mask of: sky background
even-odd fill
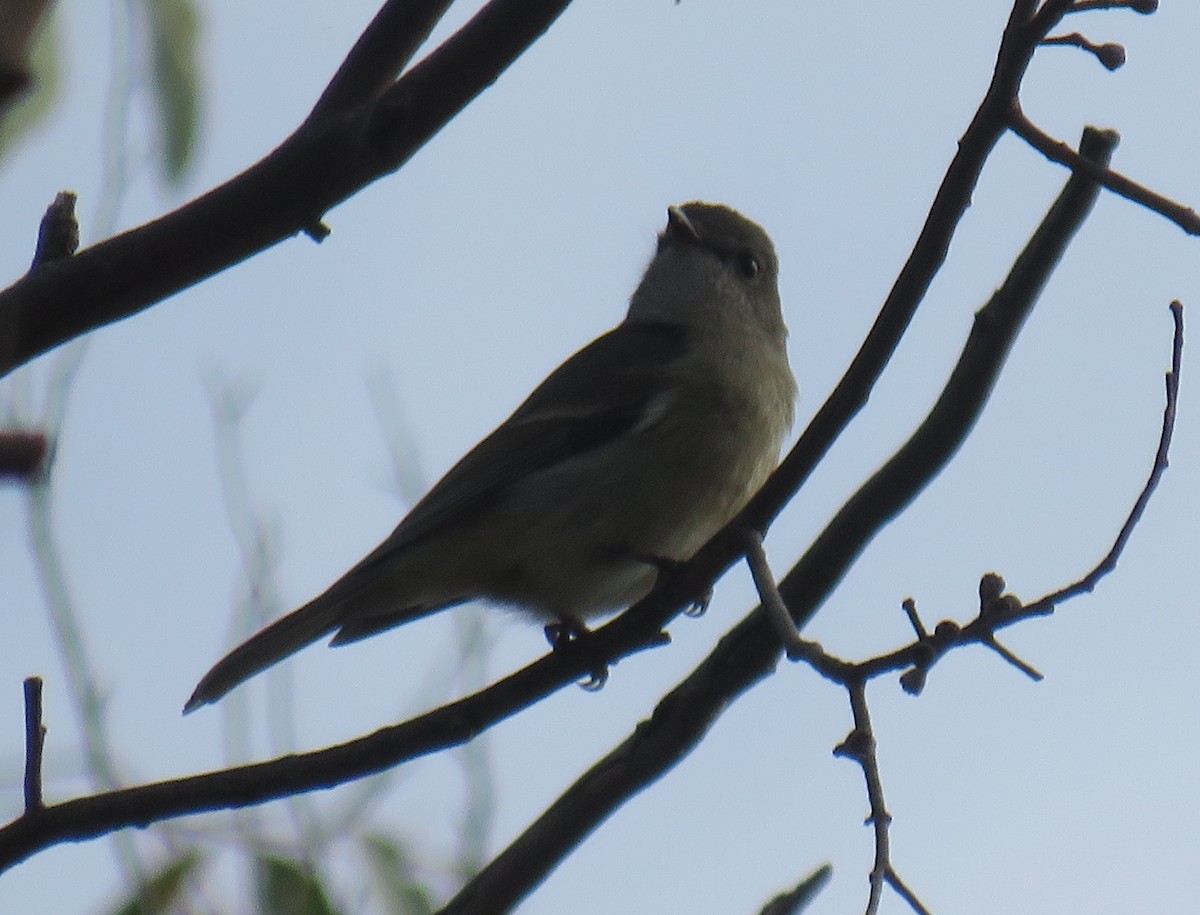
[[[776,240],[802,429],[845,369],[900,267],[990,75],[1009,2],[831,3],[772,0],[579,0],[529,53],[400,170],[329,213],[324,244],[297,237],[88,339],[59,445],[53,511],[58,544],[89,651],[106,690],[111,738],[129,781],[169,778],[223,765],[227,719],[243,702],[178,715],[197,679],[228,648],[243,566],[224,501],[212,407],[217,388],[247,398],[239,436],[247,489],[272,531],[278,615],[312,597],[385,536],[403,513],[387,438],[399,428],[415,445],[418,475],[434,480],[564,358],[620,319],[670,205],[696,198],[728,203],[762,224]],[[918,700],[884,677],[869,691],[893,833],[893,864],[934,912],[1190,912],[1194,906],[1200,744],[1196,519],[1200,505],[1200,444],[1194,340],[1186,353],[1172,465],[1115,574],[1053,617],[1006,631],[1003,641],[1048,676],[1036,685],[986,650],[961,650],[941,662]],[[994,569],[1026,601],[1080,577],[1106,552],[1149,471],[1161,419],[1174,297],[1195,305],[1200,244],[1161,218],[1105,193],[1043,295],[973,436],[918,502],[879,536],[806,632],[843,657],[862,658],[903,645],[912,635],[899,604],[912,595],[928,622],[973,616],[979,575]],[[873,846],[860,770],[830,753],[851,726],[844,692],[788,663],[725,714],[705,742],[668,777],[624,806],[522,905],[522,913],[750,912],[826,860],[835,876],[811,912],[850,913],[864,906]],[[849,494],[901,443],[938,394],[973,320],[1066,176],[1014,137],[997,147],[942,271],[870,403],[770,532],[766,548],[780,576]],[[117,223],[134,227],[235,174],[271,150],[300,122],[377,6],[363,0],[331,5],[257,1],[204,6],[205,108],[196,170],[181,193],[164,192],[155,178],[145,96],[135,97],[129,151],[134,176]],[[1118,11],[1074,17],[1068,27],[1127,45],[1128,65],[1113,74],[1075,48],[1042,48],[1023,88],[1024,109],[1041,127],[1074,144],[1084,123],[1121,130],[1113,167],[1191,206],[1199,204],[1200,4],[1167,0],[1151,18]],[[567,688],[488,733],[498,795],[491,847],[498,851],[597,758],[621,740],[755,602],[746,572],[737,568],[720,583],[708,615],[672,624],[673,645],[623,661],[600,693]],[[42,212],[60,189],[77,191],[84,241],[93,241],[102,186],[102,116],[113,64],[109,5],[73,4],[59,17],[68,54],[62,97],[50,121],[0,165],[0,276],[25,272]],[[76,722],[27,543],[27,495],[12,485],[0,492],[0,820],[19,813],[23,676],[46,677],[47,798],[85,792]],[[422,709],[454,653],[451,614],[338,651],[314,647],[287,662],[301,750],[348,740]],[[0,877],[0,909],[25,912],[100,913],[123,896],[110,841],[55,847]],[[416,764],[374,805],[373,825],[415,842],[423,875],[441,881],[462,809],[462,764],[449,757]],[[539,628],[490,612],[487,673],[498,678],[546,650]],[[243,905],[227,817],[178,824],[216,852],[209,901]],[[0,412],[37,417],[58,353],[0,382]],[[353,850],[340,848],[332,864],[355,908]],[[394,393],[401,420],[379,418],[371,384]],[[292,833],[283,803],[261,813],[281,841]],[[319,816],[339,811],[351,788],[313,798]],[[245,688],[259,732],[265,685]],[[434,37],[443,37],[480,4],[465,4]],[[137,839],[149,862],[162,850],[152,836]],[[261,735],[250,755],[274,755]],[[882,912],[908,911],[887,895]]]

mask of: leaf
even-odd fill
[[[417,881],[412,863],[404,847],[389,837],[377,834],[371,834],[364,837],[364,847],[370,867],[383,893],[388,910],[395,915],[429,915],[436,910],[428,888]]]
[[[192,161],[199,123],[201,80],[199,62],[199,16],[194,0],[143,0],[150,29],[151,82],[158,109],[158,126],[161,142],[163,179],[171,186],[179,185]]]
[[[266,855],[257,857],[255,861],[255,878],[258,901],[258,911],[264,915],[336,915],[336,912],[320,879],[309,866],[280,856]]]
[[[60,49],[61,44],[57,18],[52,13],[37,31],[29,56],[29,68],[32,74],[32,84],[0,118],[0,157],[7,155],[21,137],[29,133],[48,116],[58,98],[62,79]]]
[[[164,866],[156,873],[148,877],[134,893],[129,900],[114,911],[113,915],[163,915],[173,910],[174,904],[203,859],[199,852],[189,851]]]
[[[774,898],[761,911],[760,915],[795,915],[807,907],[828,882],[832,874],[832,867],[825,863],[812,872],[793,889]]]

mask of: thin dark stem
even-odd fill
[[[932,915],[931,911],[927,909],[915,894],[894,870],[889,870],[885,876],[886,883],[919,915]]]
[[[919,915],[928,915],[926,908],[900,878],[891,858],[890,827],[893,819],[886,806],[877,750],[877,743],[872,726],[866,692],[866,679],[859,676],[852,676],[843,681],[848,691],[853,720],[853,728],[849,736],[834,751],[835,755],[847,758],[857,763],[863,772],[869,804],[868,822],[872,825],[875,849],[874,861],[869,877],[869,895],[864,915],[876,915],[881,904],[884,887],[890,885]]]
[[[25,811],[27,815],[43,809],[42,776],[42,766],[45,732],[43,721],[43,682],[40,677],[32,676],[24,679],[25,723],[25,756],[24,791]]]
[[[1043,132],[1015,105],[1010,114],[1010,124],[1014,132],[1050,160],[1087,176],[1118,195],[1158,213],[1191,235],[1200,235],[1200,215],[1194,210],[1146,187],[1119,173],[1098,165],[1081,156],[1064,143]]]
[[[874,861],[869,878],[870,891],[864,915],[875,915],[882,898],[885,877],[890,869],[890,840],[889,831],[891,817],[886,808],[876,750],[876,741],[871,724],[866,695],[866,681],[857,679],[847,685],[854,724],[851,734],[835,751],[835,755],[843,756],[859,764],[864,776],[869,803],[868,821],[872,826],[875,849]]]
[[[1055,606],[1078,595],[1092,592],[1100,580],[1113,571],[1135,528],[1142,516],[1169,463],[1169,453],[1177,412],[1177,402],[1184,336],[1183,331],[1183,305],[1175,300],[1170,306],[1174,327],[1172,351],[1172,365],[1165,378],[1166,398],[1159,441],[1148,478],[1108,553],[1090,572],[1070,585],[1049,594],[1022,608],[1023,614],[1036,615],[1052,611]]]
[[[1069,12],[1075,13],[1116,9],[1128,9],[1136,13],[1147,15],[1156,11],[1158,6],[1158,0],[1076,0]]]
[[[761,534],[755,529],[745,531],[746,560],[761,601],[786,653],[793,658],[803,653],[806,645],[779,592],[765,552]]]
[[[903,336],[917,308],[948,255],[950,243],[968,207],[989,154],[1007,128],[1007,111],[1015,98],[1039,38],[1029,32],[1029,21],[1037,7],[1037,0],[1016,0],[1003,35],[991,83],[980,105],[962,137],[911,252],[850,366],[779,468],[744,512],[741,525],[763,531],[808,477],[852,418],[861,410]]]
[[[844,504],[838,513],[778,587],[799,626],[806,622],[876,533],[915,498],[919,491],[953,456],[980,415],[1020,329],[1061,256],[1096,199],[1098,188],[1088,177],[1076,173],[1017,259],[1002,286],[977,314],[974,326],[948,382],[928,416],[896,454]],[[1117,141],[1114,133],[1087,129],[1080,145],[1086,156],[1107,163]]]
[[[1019,670],[1035,682],[1039,682],[1044,679],[1044,675],[1030,664],[1026,662],[997,640],[995,636],[992,634],[980,640],[982,644],[994,651],[1007,662]]]
[[[893,652],[853,664],[830,656],[812,642],[803,642],[808,650],[800,657],[829,679],[844,683],[846,669],[868,680],[893,671],[907,670],[905,676],[920,675],[905,681],[906,689],[915,693],[923,686],[925,674],[944,654],[958,646],[978,643],[990,648],[1031,678],[1041,680],[1042,674],[999,643],[994,636],[996,631],[1022,621],[1052,613],[1059,603],[1093,590],[1102,578],[1114,570],[1121,554],[1168,465],[1169,449],[1177,413],[1177,403],[1184,337],[1182,306],[1177,300],[1170,305],[1173,321],[1172,366],[1166,377],[1166,397],[1159,439],[1150,473],[1108,553],[1085,576],[1025,606],[1013,595],[1001,593],[1005,586],[1003,579],[993,573],[984,576],[986,592],[981,581],[980,610],[976,618],[964,626],[947,621],[941,622],[931,636],[917,617],[914,626],[919,637],[913,643]],[[916,614],[915,602],[911,598],[903,602],[912,619]]]
[[[1075,32],[1067,34],[1047,37],[1040,43],[1044,46],[1063,46],[1076,47],[1093,55],[1106,69],[1113,71],[1123,66],[1126,61],[1126,52],[1122,45],[1115,43],[1096,44],[1080,33]]]

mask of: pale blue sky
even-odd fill
[[[224,517],[207,389],[218,375],[256,392],[243,426],[249,486],[277,532],[281,613],[320,590],[387,534],[403,512],[366,379],[381,370],[394,382],[426,476],[435,477],[508,413],[547,371],[620,318],[670,204],[696,198],[727,202],[763,224],[776,241],[803,423],[840,376],[907,253],[937,184],[986,85],[1009,3],[759,2],[580,0],[513,69],[402,169],[327,215],[334,234],[320,246],[299,237],[90,339],[60,447],[55,512],[70,584],[107,690],[114,743],[131,778],[161,779],[223,764],[220,709],[178,716],[196,680],[225,649],[240,563]],[[871,691],[898,868],[935,912],[1187,912],[1193,906],[1200,743],[1195,521],[1200,498],[1195,343],[1189,343],[1172,466],[1115,575],[1053,618],[1010,631],[1004,640],[1048,676],[1037,686],[982,649],[947,658],[916,701],[884,678]],[[1085,572],[1107,549],[1145,477],[1158,435],[1173,297],[1195,308],[1199,241],[1129,203],[1105,195],[1047,289],[973,438],[918,504],[880,536],[809,630],[832,650],[853,658],[892,649],[910,636],[899,602],[913,595],[929,621],[970,615],[980,573],[996,569],[1028,600]],[[788,666],[733,707],[692,758],[619,812],[527,901],[521,912],[749,912],[825,860],[836,870],[814,913],[860,910],[873,852],[859,770],[829,754],[851,725],[845,696],[804,668]],[[1009,137],[998,147],[938,282],[868,408],[772,531],[766,547],[781,573],[847,495],[898,445],[935,396],[972,321],[1065,175]],[[1114,166],[1189,205],[1199,205],[1200,5],[1167,0],[1158,15],[1093,14],[1069,23],[1095,39],[1125,42],[1130,62],[1114,75],[1076,49],[1044,48],[1025,85],[1024,108],[1042,127],[1074,143],[1085,122],[1122,131]],[[206,8],[207,107],[198,168],[184,197],[212,186],[269,152],[302,118],[376,6],[363,0],[332,6],[259,1]],[[708,616],[672,625],[673,646],[624,661],[601,693],[568,689],[491,732],[500,803],[494,842],[501,848],[582,771],[627,733],[754,602],[740,568],[721,583]],[[64,7],[69,57],[64,97],[51,122],[0,170],[0,276],[25,271],[41,211],[59,189],[75,189],[89,240],[100,186],[100,121],[109,64],[107,5]],[[0,655],[1,819],[18,812],[22,676],[46,677],[48,797],[81,791],[75,724],[25,542],[24,495],[0,489],[0,606],[8,635]],[[452,627],[442,619],[334,652],[315,646],[285,664],[297,694],[300,748],[314,748],[376,729],[414,707],[431,658],[445,656]],[[120,895],[120,882],[107,842],[52,849],[0,878],[0,907],[24,912],[93,913]],[[444,759],[419,766],[376,811],[379,827],[422,841],[435,867],[459,814],[460,770]],[[545,649],[539,630],[494,613],[490,673],[499,677]],[[130,190],[120,224],[135,225],[173,205],[144,173]],[[0,384],[0,407],[42,390],[55,356]],[[264,809],[286,836],[282,804]],[[337,808],[338,792],[316,798],[320,809]],[[136,115],[134,158],[147,144]]]

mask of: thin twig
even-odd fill
[[[1150,474],[1108,553],[1092,570],[1079,580],[1024,606],[1014,595],[1004,593],[1005,581],[994,573],[985,574],[980,581],[980,611],[975,619],[963,626],[946,619],[929,635],[916,615],[915,601],[905,599],[904,607],[918,634],[917,640],[895,651],[852,664],[842,661],[832,664],[819,657],[805,656],[806,660],[827,677],[840,682],[843,664],[865,679],[872,679],[889,672],[905,671],[902,682],[909,693],[920,693],[927,673],[944,654],[961,645],[982,644],[995,651],[1035,681],[1042,679],[1042,674],[995,640],[995,631],[1031,618],[1048,615],[1063,601],[1093,590],[1100,580],[1112,571],[1168,465],[1169,448],[1177,412],[1177,402],[1183,343],[1182,305],[1176,301],[1170,307],[1174,322],[1171,369],[1166,376],[1166,400],[1159,440]],[[810,653],[814,646],[806,641]]]
[[[919,915],[932,915],[915,894],[895,871],[890,869],[885,876],[886,883]]]
[[[1154,13],[1158,7],[1158,0],[1077,0],[1068,12],[1077,13],[1115,9],[1127,9],[1142,15],[1148,15]]]
[[[890,885],[919,913],[927,915],[926,909],[900,879],[891,859],[890,838],[891,816],[886,807],[877,752],[877,745],[872,726],[866,694],[866,680],[855,676],[844,684],[848,690],[853,719],[853,731],[834,751],[835,755],[850,759],[859,764],[863,772],[868,795],[870,811],[867,822],[872,825],[875,847],[875,856],[869,879],[870,889],[865,915],[875,915],[881,902],[884,886]]]
[[[78,247],[80,237],[78,224],[75,213],[76,195],[69,191],[60,191],[47,209],[40,223],[35,251],[30,270],[35,270],[46,264],[72,255]]]
[[[361,35],[314,106],[310,119],[335,111],[344,112],[373,100],[387,87],[408,63],[451,5],[452,0],[388,0]]]
[[[1122,197],[1156,212],[1174,223],[1190,235],[1200,235],[1200,215],[1194,210],[1146,187],[1121,174],[1081,156],[1065,143],[1042,131],[1025,114],[1015,102],[1009,116],[1010,128],[1019,136],[1049,159],[1091,179]]]
[[[42,774],[42,761],[46,729],[43,723],[43,682],[40,677],[32,676],[24,679],[25,723],[25,757],[24,790],[25,812],[27,816],[43,809]]]
[[[1077,47],[1093,55],[1107,70],[1114,71],[1124,65],[1126,61],[1126,54],[1124,46],[1116,43],[1095,44],[1079,32],[1074,32],[1069,34],[1047,37],[1040,42],[1044,46],[1070,46]]]
[[[915,600],[911,597],[905,599],[902,603],[902,607],[918,639],[924,639],[928,638],[928,632],[921,619],[916,606]]]
[[[1042,615],[1051,612],[1060,603],[1081,594],[1092,592],[1100,580],[1114,570],[1121,555],[1169,464],[1169,453],[1177,412],[1177,403],[1184,337],[1183,306],[1177,299],[1169,305],[1173,321],[1172,366],[1165,377],[1166,401],[1164,409],[1159,441],[1148,478],[1108,553],[1090,572],[1075,582],[1024,606],[1021,612],[1022,616]]]
[[[981,644],[991,649],[1006,661],[1036,682],[1039,682],[1044,679],[1044,675],[1001,643],[992,634],[987,637],[980,639]]]
[[[757,529],[749,528],[744,530],[745,556],[761,601],[787,655],[793,660],[805,654],[805,643],[780,594],[766,556],[761,533]]]

